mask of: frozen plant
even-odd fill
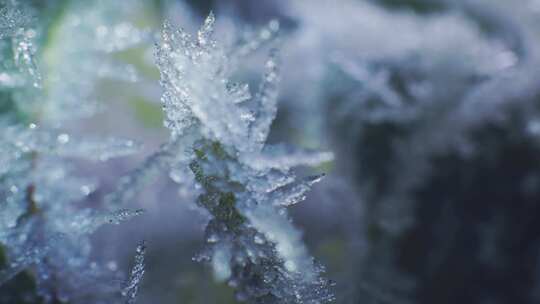
[[[237,298],[252,303],[326,303],[333,300],[329,282],[320,276],[324,269],[315,263],[302,241],[301,234],[292,224],[288,216],[286,207],[302,201],[313,184],[320,180],[322,176],[297,179],[291,169],[296,166],[316,164],[332,160],[331,153],[309,151],[281,145],[270,145],[266,143],[271,124],[276,115],[279,72],[278,53],[273,49],[265,65],[266,71],[257,91],[253,97],[247,84],[234,82],[233,77],[235,69],[244,57],[275,35],[279,24],[274,20],[252,41],[225,46],[213,38],[215,16],[210,13],[194,39],[180,28],[174,28],[166,21],[163,27],[160,42],[156,45],[155,56],[164,92],[162,98],[166,126],[171,132],[170,141],[139,170],[125,179],[126,190],[111,199],[124,199],[132,196],[137,185],[158,168],[167,168],[176,182],[189,184],[193,177],[200,192],[196,203],[210,213],[211,219],[206,228],[206,249],[196,259],[210,263],[217,280],[226,282],[236,290]]]

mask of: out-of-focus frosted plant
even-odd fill
[[[321,277],[322,267],[315,263],[302,241],[300,232],[292,226],[285,208],[303,200],[312,184],[320,180],[321,176],[297,179],[290,169],[295,166],[316,164],[331,160],[332,154],[298,149],[282,145],[269,145],[265,143],[276,113],[279,61],[275,50],[266,62],[266,72],[255,95],[251,94],[247,84],[234,82],[233,76],[239,62],[274,36],[278,26],[277,21],[272,21],[252,39],[224,47],[213,38],[215,17],[210,13],[194,39],[183,30],[174,28],[167,22],[163,26],[160,42],[156,45],[155,58],[161,74],[161,83],[164,90],[162,101],[166,117],[165,125],[171,132],[170,140],[140,168],[125,178],[120,191],[109,197],[110,202],[119,202],[132,198],[146,180],[161,170],[168,170],[173,181],[186,185],[196,184],[198,191],[197,203],[209,213],[211,219],[206,228],[206,249],[196,259],[210,263],[217,280],[226,282],[237,290],[237,298],[253,303],[326,303],[333,299],[328,280]]]
[[[320,134],[327,132],[328,143],[339,156],[335,165],[340,177],[352,184],[353,193],[346,198],[344,208],[351,209],[351,205],[359,205],[362,211],[346,213],[361,217],[343,221],[344,227],[355,241],[351,241],[351,263],[358,263],[356,267],[350,267],[352,277],[346,277],[341,280],[355,282],[349,288],[354,295],[349,294],[347,301],[367,300],[372,296],[392,302],[405,300],[404,294],[414,288],[414,282],[396,271],[394,262],[396,258],[395,238],[411,224],[414,210],[405,192],[427,172],[426,165],[415,151],[427,151],[427,145],[448,141],[442,130],[431,126],[457,99],[473,83],[512,64],[513,52],[496,40],[485,37],[474,22],[457,12],[428,15],[419,15],[410,11],[390,11],[369,1],[343,1],[337,6],[331,1],[321,0],[313,2],[292,1],[285,4],[286,11],[298,24],[298,30],[283,44],[290,55],[284,90],[287,99],[303,101],[286,104],[292,113],[310,111],[306,121],[317,133],[307,134],[311,141],[326,137]],[[403,161],[398,163],[389,162],[389,150],[401,143],[402,134],[411,129],[418,130],[417,140],[396,150],[396,155]],[[417,126],[420,121],[425,122],[424,128]],[[426,132],[431,132],[430,140],[426,140]],[[298,63],[307,68],[297,69]]]
[[[391,12],[366,4],[352,4],[349,13],[368,9],[366,18],[360,18],[367,36],[363,41],[369,41],[360,54],[350,54],[345,47],[332,56],[330,74],[325,80],[335,85],[333,89],[325,90],[326,99],[335,101],[326,107],[330,114],[327,121],[331,129],[358,140],[358,145],[363,147],[359,158],[358,179],[362,185],[362,192],[383,201],[380,212],[392,214],[399,218],[388,219],[385,230],[400,232],[413,220],[407,215],[407,193],[430,173],[429,156],[451,149],[464,154],[472,153],[467,137],[472,128],[486,122],[502,119],[506,116],[504,103],[515,102],[514,96],[535,92],[533,80],[537,74],[538,48],[536,25],[530,13],[520,12],[520,20],[501,16],[502,4],[495,5],[492,10],[478,7],[476,1],[462,1],[465,12],[478,14],[480,19],[492,26],[493,35],[486,35],[475,21],[464,14],[454,12],[441,15],[419,15],[406,12]],[[393,28],[400,28],[401,40],[390,42],[380,39]],[[380,157],[383,150],[397,157],[390,162]],[[524,50],[522,55],[514,40],[517,36]],[[531,103],[523,102],[522,106],[529,107]],[[401,174],[393,174],[398,167]],[[388,186],[394,190],[384,191]],[[370,26],[377,23],[377,29]],[[373,178],[374,171],[379,175]]]
[[[103,224],[117,224],[141,212],[111,207],[101,211],[87,200],[98,184],[92,179],[72,175],[74,165],[71,158],[101,161],[134,153],[138,147],[132,140],[106,139],[82,139],[63,129],[68,120],[92,114],[88,109],[95,108],[91,92],[100,77],[129,75],[130,71],[108,62],[105,54],[131,47],[142,39],[135,27],[128,23],[110,24],[111,16],[128,4],[112,4],[108,1],[98,1],[91,5],[85,2],[72,3],[63,9],[67,21],[52,30],[52,36],[61,35],[62,39],[52,37],[44,44],[46,16],[40,15],[26,2],[7,1],[0,3],[1,24],[0,29],[0,125],[2,129],[0,136],[0,236],[1,251],[6,260],[0,271],[0,284],[7,283],[25,270],[31,270],[39,296],[44,302],[65,301],[76,303],[108,299],[112,301],[120,296],[120,287],[110,283],[119,277],[116,265],[101,265],[92,260],[89,235]],[[52,1],[50,5],[59,10],[60,3]],[[3,301],[18,301],[7,296]],[[38,62],[38,53],[44,62]],[[130,290],[131,298],[136,293]]]
[[[538,98],[539,26],[538,1],[523,1],[513,14],[506,13],[514,3],[505,1],[342,1],[339,6],[330,1],[321,0],[312,2],[286,1],[286,13],[298,22],[298,31],[285,44],[292,64],[300,62],[304,70],[292,65],[285,94],[291,99],[306,101],[305,105],[292,101],[290,108],[297,111],[311,110],[314,114],[309,122],[330,134],[330,144],[338,155],[336,168],[358,194],[347,198],[362,207],[361,218],[343,221],[349,231],[351,222],[359,223],[355,237],[362,238],[362,251],[351,251],[352,260],[360,264],[351,268],[353,282],[347,304],[369,299],[368,294],[389,302],[402,302],[418,292],[423,295],[459,287],[432,282],[435,275],[443,276],[449,272],[446,262],[452,254],[448,239],[458,236],[455,226],[472,206],[463,207],[459,204],[474,195],[474,190],[467,188],[470,176],[462,173],[461,195],[431,196],[427,199],[428,187],[445,186],[429,183],[434,176],[445,182],[446,164],[454,160],[460,172],[482,175],[470,168],[483,168],[480,159],[489,158],[494,168],[504,156],[505,145],[518,146],[517,142],[530,140],[528,133],[538,132]],[[384,8],[385,3],[398,3],[407,8],[418,2],[437,8],[437,13],[421,13],[408,9]],[[480,134],[499,134],[503,129],[514,141],[502,142],[483,145],[479,143]],[[414,248],[419,242],[431,238],[432,233],[443,239],[437,249],[426,246],[426,255],[419,257]],[[440,204],[445,206],[436,220],[427,218]],[[504,228],[489,224],[493,230],[503,234]],[[508,216],[503,216],[507,223],[514,221]],[[427,302],[441,302],[431,297]],[[532,163],[530,174],[535,174]]]
[[[370,1],[342,1],[339,6],[328,0],[315,0],[314,2],[294,1],[283,1],[284,12],[298,23],[297,28],[284,43],[284,47],[289,55],[286,67],[283,94],[288,98],[299,101],[284,104],[293,111],[310,111],[309,120],[299,123],[309,123],[313,131],[324,132],[326,107],[333,100],[328,98],[329,91],[335,91],[328,83],[337,83],[341,93],[363,94],[358,99],[336,108],[334,112],[350,115],[354,106],[370,108],[377,106],[377,111],[362,111],[358,114],[367,119],[376,119],[384,114],[396,113],[395,117],[406,117],[412,110],[408,107],[413,105],[398,94],[393,86],[395,81],[392,69],[405,68],[434,72],[444,66],[451,66],[446,79],[438,79],[445,74],[440,72],[433,81],[454,85],[452,81],[466,73],[473,73],[480,78],[514,64],[515,56],[506,45],[484,36],[476,24],[458,11],[420,16],[410,11],[390,11]],[[336,64],[358,80],[356,89],[347,88],[334,77]],[[429,85],[416,77],[411,85],[412,94],[422,96],[428,102],[427,92]],[[374,95],[382,95],[381,103],[363,101]],[[399,30],[400,39],[386,39]],[[310,134],[313,141],[324,137],[317,133]],[[420,71],[410,75],[400,71],[408,77],[415,77]],[[298,70],[298,64],[306,68]],[[399,115],[403,109],[407,115]]]

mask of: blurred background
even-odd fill
[[[114,189],[117,179],[136,167],[169,138],[162,122],[159,74],[153,63],[153,41],[165,18],[193,33],[211,10],[217,15],[217,40],[230,41],[232,31],[254,32],[274,18],[280,22],[279,46],[283,64],[278,116],[272,128],[270,143],[287,142],[304,147],[332,151],[336,160],[302,174],[326,172],[328,176],[308,194],[307,200],[293,207],[292,215],[312,255],[327,268],[326,276],[335,282],[336,303],[454,303],[498,304],[540,303],[540,0],[218,0],[40,1],[30,1],[47,27],[39,56],[44,67],[67,66],[62,79],[75,78],[83,71],[94,70],[91,91],[86,83],[82,86],[101,108],[91,118],[69,122],[69,129],[81,135],[130,137],[144,145],[140,154],[103,163],[77,162],[78,174],[93,177],[100,185],[88,198],[90,205]],[[129,269],[136,244],[143,238],[148,243],[147,270],[137,303],[237,303],[231,288],[214,281],[210,269],[192,259],[202,247],[207,216],[196,208],[191,192],[174,183],[174,174],[165,172],[132,202],[132,207],[147,209],[145,215],[122,225],[104,227],[92,236],[95,257],[114,268]],[[242,63],[240,78],[256,86],[268,50],[264,50]],[[79,62],[80,54],[69,57],[65,49],[91,50],[94,44],[120,48],[122,43],[135,45],[123,52],[92,54],[93,61]],[[111,45],[106,34],[113,29],[122,39]],[[116,64],[101,68],[102,61]],[[9,293],[5,286],[0,292]]]

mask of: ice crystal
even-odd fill
[[[312,165],[331,160],[332,154],[290,148],[283,146],[264,146],[277,111],[277,95],[279,79],[279,64],[277,52],[273,49],[265,65],[266,71],[256,94],[252,96],[247,85],[234,82],[232,76],[236,67],[233,54],[246,54],[271,36],[273,32],[265,32],[252,44],[224,46],[213,38],[215,18],[210,13],[194,39],[185,30],[173,28],[169,22],[165,23],[155,53],[156,61],[161,73],[161,83],[164,90],[162,101],[166,116],[165,125],[171,131],[171,143],[183,139],[190,149],[176,150],[180,157],[170,164],[178,167],[188,165],[196,181],[202,188],[202,193],[197,199],[198,205],[210,212],[211,219],[206,229],[207,247],[198,260],[210,260],[216,279],[226,281],[237,290],[237,298],[251,302],[280,303],[326,303],[333,299],[328,282],[319,276],[323,269],[315,264],[302,241],[301,234],[291,223],[285,208],[302,200],[313,183],[319,180],[320,176],[296,182],[291,167],[301,165]],[[276,31],[279,25],[274,21],[269,24],[272,31]]]

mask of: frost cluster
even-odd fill
[[[162,101],[166,117],[165,125],[171,132],[171,143],[167,148],[171,156],[170,168],[174,170],[177,182],[185,183],[194,178],[201,191],[196,203],[209,212],[211,219],[206,228],[206,250],[195,259],[209,262],[217,279],[226,282],[236,289],[237,298],[252,303],[324,303],[332,301],[333,296],[329,289],[330,283],[321,277],[322,267],[315,263],[302,241],[301,233],[292,225],[285,207],[301,202],[310,188],[320,177],[297,178],[291,170],[294,166],[312,165],[331,160],[331,154],[266,144],[271,124],[275,117],[280,64],[276,50],[272,51],[265,64],[266,71],[254,95],[248,85],[234,81],[238,61],[262,45],[258,40],[269,41],[279,25],[273,20],[256,40],[225,47],[213,38],[215,17],[210,13],[195,37],[165,22],[155,53],[156,61],[161,73],[161,83],[164,90]]]

